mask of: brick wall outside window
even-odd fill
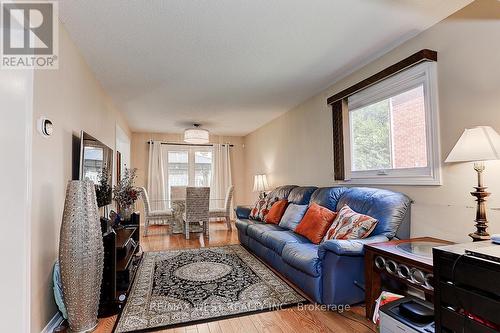
[[[423,167],[427,166],[426,136],[425,127],[425,111],[423,87],[421,86],[391,98],[392,114],[393,156],[393,162],[394,168],[406,168]]]

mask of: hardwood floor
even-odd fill
[[[338,333],[347,332],[376,332],[374,324],[364,318],[364,307],[358,306],[352,308],[348,311],[341,313],[316,309],[299,309],[295,307],[278,311],[267,312],[195,325],[163,330],[157,332],[182,333],[232,333],[236,332],[247,333],[277,332],[288,333],[323,332],[334,332]],[[224,222],[211,222],[210,227],[210,239],[204,239],[202,235],[197,236],[193,234],[190,240],[185,240],[183,235],[166,236],[166,227],[160,226],[151,226],[149,232],[149,237],[144,237],[141,229],[141,244],[144,251],[158,251],[177,248],[190,248],[210,246],[218,246],[230,244],[238,244],[237,232],[234,226],[232,232],[228,231]],[[105,333],[112,332],[117,316],[100,319],[98,329],[94,332]]]

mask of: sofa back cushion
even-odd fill
[[[285,213],[283,215],[279,224],[280,227],[294,231],[295,229],[302,219],[307,210],[308,205],[299,205],[290,203],[286,209]]]
[[[381,234],[391,239],[394,237],[399,227],[405,218],[411,204],[411,200],[404,194],[387,190],[372,188],[356,187],[352,187],[343,192],[338,202],[336,211],[346,205],[356,212],[370,216],[379,221],[371,235],[377,235]]]
[[[317,189],[317,187],[311,186],[298,186],[300,187],[296,187],[291,190],[288,196],[288,202],[299,205],[308,205],[310,201],[311,196]]]
[[[326,187],[317,189],[312,195],[310,202],[315,203],[319,205],[327,208],[332,211],[337,211],[338,202],[341,196],[348,188],[346,187]]]
[[[266,197],[269,200],[273,202],[283,199],[288,199],[288,197],[290,193],[293,189],[297,187],[296,185],[283,185],[285,186],[281,186],[277,187],[269,193]]]

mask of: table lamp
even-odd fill
[[[254,176],[254,182],[253,191],[255,192],[259,192],[259,198],[261,199],[265,198],[266,194],[265,191],[269,188],[266,175],[264,174],[258,174]]]
[[[477,202],[476,219],[476,231],[468,235],[475,241],[489,240],[491,235],[486,231],[488,222],[486,216],[486,198],[491,194],[485,191],[488,188],[483,185],[482,174],[485,169],[484,161],[491,160],[496,160],[500,159],[500,135],[492,128],[488,126],[478,126],[470,129],[465,129],[463,133],[449,154],[445,161],[446,163],[451,162],[474,162],[474,169],[477,173],[478,183],[471,195],[475,197]]]

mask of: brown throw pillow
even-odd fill
[[[359,239],[366,238],[375,228],[378,222],[375,218],[355,212],[348,206],[346,205],[340,209],[336,218],[327,232],[325,236],[325,240],[332,239]]]
[[[309,207],[306,213],[299,224],[295,230],[296,233],[301,235],[307,238],[312,242],[316,244],[320,243],[337,215],[338,214],[330,210],[315,203],[312,203]]]
[[[288,203],[288,202],[285,198],[274,203],[265,218],[265,223],[279,224],[280,221],[287,207]]]

